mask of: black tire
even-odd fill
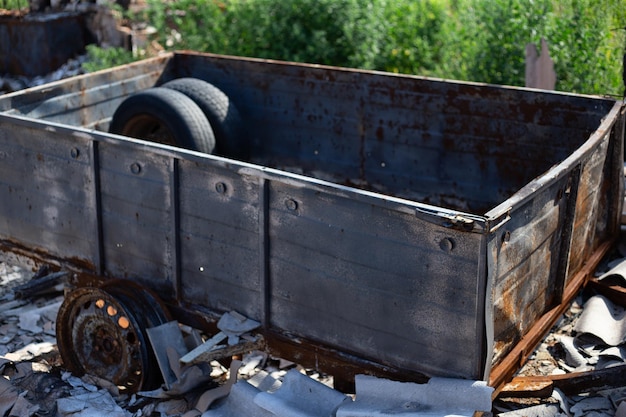
[[[169,89],[157,87],[141,91],[133,94],[124,100],[116,110],[110,123],[109,132],[198,151],[206,153],[213,153],[215,146],[215,139],[213,131],[209,122],[200,108],[194,101],[182,93]]]
[[[243,125],[239,111],[225,93],[210,83],[196,78],[180,78],[164,83],[162,87],[178,91],[189,97],[199,106],[210,123],[214,132],[216,141],[216,153],[225,156],[234,158],[247,159],[249,152],[244,142]]]

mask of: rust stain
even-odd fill
[[[376,130],[376,137],[379,142],[385,141],[384,140],[384,131],[382,126],[379,126]]]
[[[0,250],[3,251],[13,253],[19,256],[23,256],[31,259],[37,263],[44,263],[49,264],[54,268],[55,264],[57,268],[63,267],[76,272],[92,272],[96,270],[95,266],[90,260],[74,257],[69,257],[65,258],[56,256],[52,254],[48,251],[40,248],[26,247],[19,242],[9,239],[4,240],[0,240]]]

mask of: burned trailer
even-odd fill
[[[74,324],[60,323],[64,339],[83,354],[63,354],[87,370],[106,368],[105,359],[92,359],[90,348],[119,340],[137,363],[101,373],[124,381],[130,373],[148,373],[150,357],[142,336],[144,328],[172,318],[208,332],[221,312],[236,311],[259,322],[268,351],[348,380],[359,372],[416,381],[435,375],[485,380],[500,386],[532,349],[619,235],[623,182],[624,103],[604,98],[358,70],[187,52],[178,52],[121,67],[76,77],[0,97],[0,235],[2,250],[76,272],[80,280],[67,314]],[[113,115],[129,96],[189,77],[210,83],[227,97],[242,130],[235,138],[221,137],[215,124],[215,155],[110,133]],[[128,313],[134,334],[98,315],[94,305],[102,299]],[[95,294],[85,290],[87,281],[96,282]],[[133,304],[140,299],[147,308]]]

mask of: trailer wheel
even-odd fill
[[[210,83],[200,79],[187,77],[175,79],[162,85],[162,87],[181,92],[190,98],[200,107],[212,126],[216,141],[216,153],[230,157],[245,159],[249,156],[244,142],[243,125],[239,111],[225,93]]]
[[[128,281],[122,285],[108,286],[100,288],[88,287],[79,288],[67,294],[58,312],[56,329],[57,343],[61,357],[66,368],[76,375],[91,374],[112,382],[130,393],[157,388],[162,381],[157,362],[147,336],[146,329],[168,322],[168,314],[160,309],[160,304],[146,293],[132,291],[132,295],[127,291]]]
[[[215,146],[215,137],[210,124],[200,108],[190,98],[179,92],[169,89],[156,87],[138,92],[125,99],[116,110],[110,123],[109,132],[198,151],[212,154]]]

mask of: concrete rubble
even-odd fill
[[[191,332],[175,322],[151,330],[151,338],[171,341],[165,349],[156,349],[162,373],[170,372],[169,381],[157,390],[129,395],[122,393],[110,383],[90,376],[76,377],[64,370],[56,347],[55,332],[56,313],[63,299],[64,281],[52,280],[47,292],[31,291],[24,288],[37,288],[35,279],[46,279],[50,274],[39,272],[33,280],[30,270],[11,265],[11,260],[0,261],[0,374],[0,416],[27,417],[37,415],[80,416],[182,416],[187,417],[290,416],[330,416],[345,417],[406,415],[411,416],[569,416],[626,416],[626,383],[592,384],[574,392],[559,388],[570,375],[591,375],[595,372],[617,370],[626,365],[626,313],[623,307],[600,295],[584,289],[513,380],[537,375],[550,378],[562,378],[544,394],[523,393],[517,388],[504,389],[492,402],[492,388],[479,381],[433,378],[426,384],[405,383],[361,375],[356,376],[355,394],[345,394],[332,388],[332,378],[288,361],[270,357],[260,349],[243,354],[241,361],[233,360],[229,370],[215,360],[208,362],[194,360],[209,352],[253,339],[258,323],[234,312],[226,313],[220,321],[217,335],[204,336],[204,341],[195,335],[196,342],[190,345],[186,340]],[[597,278],[625,281],[626,261],[621,259],[603,266]],[[191,354],[186,363],[180,359]]]

